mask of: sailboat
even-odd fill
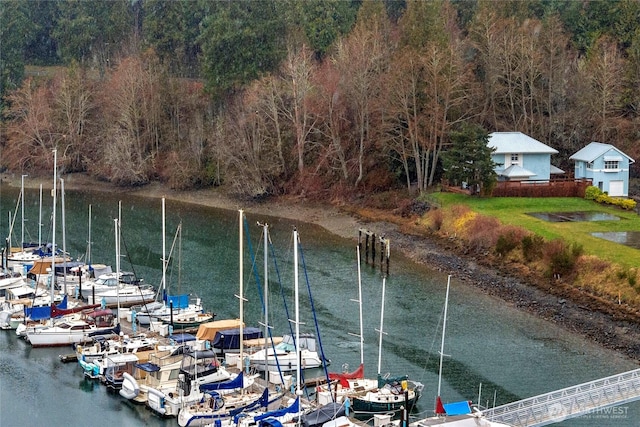
[[[176,389],[170,390],[157,390],[153,388],[148,388],[147,405],[155,411],[164,416],[180,416],[189,425],[197,425],[205,419],[218,414],[201,415],[204,406],[208,406],[209,410],[217,405],[219,398],[218,394],[208,397],[204,396],[206,388],[219,390],[219,393],[231,393],[235,391],[242,391],[253,385],[256,376],[232,373],[219,364],[216,353],[212,350],[185,352]],[[242,320],[243,301],[242,290],[242,268],[240,268],[240,315]],[[240,209],[240,239],[241,245],[240,258],[242,266],[242,225],[243,211]],[[248,398],[257,401],[261,395],[247,394]],[[242,338],[240,339],[240,350],[242,355]],[[221,383],[215,387],[211,383]],[[232,383],[226,383],[230,380],[236,380]],[[242,330],[242,321],[239,326]],[[238,363],[242,364],[240,358]]]
[[[465,427],[508,427],[507,425],[491,421],[485,418],[482,412],[476,408],[472,408],[469,401],[452,402],[444,405],[441,398],[441,384],[443,364],[446,325],[451,275],[448,275],[443,318],[442,336],[441,340],[439,369],[437,393],[435,405],[435,416],[424,418],[408,424],[411,427],[446,426]]]
[[[356,371],[348,372],[348,364],[342,373],[329,373],[329,377],[330,383],[326,386],[320,386],[318,392],[317,399],[320,404],[326,404],[333,401],[340,403],[352,396],[376,389],[378,385],[377,379],[369,379],[365,378],[364,369],[364,346],[363,323],[362,300],[361,265],[360,248],[358,245],[356,249],[358,272],[358,299],[353,301],[357,302],[359,306],[359,321],[360,327],[359,334],[350,334],[359,337],[360,351],[360,363]]]
[[[324,366],[324,360],[319,355],[315,336],[310,333],[301,334],[299,330],[298,276],[298,237],[297,230],[294,229],[294,246],[295,294],[296,318],[293,322],[296,328],[295,337],[287,334],[283,334],[283,341],[271,348],[263,349],[251,354],[249,358],[251,366],[259,370],[267,369],[271,371],[275,370],[286,371],[297,371],[299,364],[301,369],[311,369]]]
[[[115,229],[115,235],[114,239],[116,252],[115,259],[116,270],[115,274],[109,274],[101,275],[97,281],[90,285],[90,296],[86,299],[90,304],[103,303],[109,306],[117,306],[118,310],[122,307],[130,306],[154,300],[155,292],[151,285],[141,284],[141,280],[135,279],[133,274],[123,273],[120,268],[121,222],[120,218],[114,219]],[[126,276],[133,279],[125,281]]]
[[[136,312],[136,321],[142,326],[146,326],[150,325],[152,321],[157,321],[170,322],[172,317],[179,322],[185,323],[190,322],[189,327],[194,328],[213,319],[213,315],[203,314],[204,310],[200,298],[193,300],[189,294],[170,295],[167,290],[167,282],[166,273],[168,266],[168,259],[171,259],[176,242],[180,239],[182,224],[178,225],[168,258],[166,255],[165,226],[165,199],[162,197],[162,260],[163,264],[162,277],[162,284],[159,290],[162,294],[161,301],[156,300],[135,308]]]
[[[424,387],[422,383],[409,380],[407,375],[396,377],[382,376],[381,371],[382,349],[382,338],[385,333],[383,328],[386,284],[386,276],[383,276],[382,291],[382,297],[379,336],[377,388],[366,392],[362,395],[358,395],[351,397],[353,411],[357,414],[368,414],[396,412],[403,409],[409,411],[413,408],[420,397]]]
[[[21,207],[21,234],[20,247],[18,251],[15,251],[9,247],[11,243],[11,233],[16,215],[14,215],[9,232],[9,236],[7,240],[9,250],[7,256],[6,262],[9,269],[14,270],[18,268],[22,268],[22,274],[25,274],[33,266],[34,262],[41,259],[42,253],[37,250],[41,247],[34,247],[31,245],[25,248],[24,230],[25,232],[25,220],[24,209],[25,205],[24,200],[25,195],[24,186],[24,178],[28,175],[22,175],[21,180],[21,190],[19,196],[18,203]]]

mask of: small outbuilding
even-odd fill
[[[574,160],[575,178],[584,178],[591,179],[594,186],[596,186],[602,191],[613,197],[628,197],[629,181],[629,169],[634,160],[617,148],[610,144],[596,142],[592,142],[571,156],[570,160]]]

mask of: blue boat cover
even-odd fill
[[[461,401],[459,402],[455,402],[443,405],[447,416],[451,416],[458,415],[471,414],[471,409],[468,401]]]
[[[102,329],[92,332],[87,335],[90,337],[92,337],[100,335],[119,335],[119,334],[121,330],[120,324],[117,324],[115,327],[107,329]]]
[[[344,405],[340,403],[332,402],[302,416],[302,424],[305,427],[318,427],[329,421],[344,415],[346,413]]]
[[[167,306],[171,306],[175,309],[181,309],[189,307],[189,294],[173,295],[167,295],[166,293],[162,296]]]
[[[31,320],[40,320],[49,319],[51,315],[51,306],[43,306],[39,307],[25,307],[24,312],[25,318],[29,318]],[[65,296],[59,305],[56,306],[57,308],[62,309],[67,309],[67,296]]]
[[[295,400],[289,407],[264,413],[265,414],[259,415],[254,417],[254,421],[256,422],[270,418],[282,417],[287,414],[294,414],[300,412],[300,398],[298,396]]]
[[[268,407],[269,403],[269,397],[268,393],[269,389],[265,388],[261,397],[257,400],[243,407],[237,408],[229,411],[231,418],[235,420],[239,414],[256,409],[260,407]]]
[[[200,391],[205,392],[209,392],[219,390],[230,390],[244,387],[243,386],[243,373],[241,372],[234,379],[230,380],[211,383],[204,384],[200,385]]]
[[[267,418],[269,419],[261,420],[259,426],[262,427],[282,427],[282,424],[278,419],[274,418]]]
[[[149,362],[145,363],[135,364],[136,367],[147,372],[156,372],[160,370],[160,367],[153,363]]]
[[[183,343],[196,340],[196,338],[194,335],[186,333],[180,333],[176,334],[172,334],[169,338],[179,344],[183,344]]]
[[[223,350],[232,349],[239,349],[240,345],[240,329],[238,328],[217,331],[212,343],[212,347]],[[260,338],[264,337],[261,329],[254,327],[245,327],[243,330],[243,338],[244,340]]]

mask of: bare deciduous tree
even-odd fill
[[[373,146],[376,135],[372,126],[374,121],[379,121],[381,113],[380,108],[381,77],[388,69],[388,64],[390,49],[387,19],[383,8],[361,11],[359,21],[354,29],[347,38],[339,40],[333,60],[342,77],[342,91],[349,101],[353,117],[355,136],[357,143],[357,160],[358,174],[354,184],[358,186],[364,177],[365,154],[369,147]],[[369,2],[362,5],[370,8],[379,7],[381,3]]]

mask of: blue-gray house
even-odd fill
[[[588,178],[592,180],[593,185],[598,187],[602,191],[613,197],[627,197],[629,184],[629,165],[635,161],[612,145],[598,142],[592,142],[571,156],[569,160],[574,160],[575,164],[575,178]]]
[[[565,172],[551,164],[551,155],[558,153],[558,151],[531,137],[520,132],[494,132],[489,135],[488,146],[496,149],[492,154],[492,160],[499,165],[495,169],[499,181],[523,181],[527,180],[544,181],[549,181],[552,174],[561,174]]]

